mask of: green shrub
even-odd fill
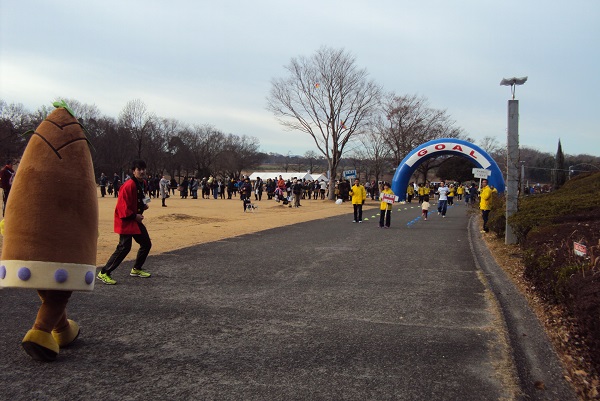
[[[497,193],[493,193],[492,198],[492,209],[488,221],[488,228],[497,235],[498,238],[504,237],[506,229],[506,200],[505,196]]]
[[[600,173],[581,175],[568,181],[564,186],[554,192],[522,198],[519,207],[519,211],[509,218],[509,223],[515,232],[519,243],[523,243],[529,233],[539,227],[551,224],[567,215],[573,215],[581,211],[588,211],[600,208]]]

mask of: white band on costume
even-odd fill
[[[86,291],[92,291],[94,287],[94,283],[96,268],[94,265],[55,262],[10,260],[2,260],[0,263],[0,287],[8,287],[29,288],[45,290]]]

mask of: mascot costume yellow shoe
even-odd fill
[[[77,323],[67,318],[66,306],[73,291],[92,291],[94,286],[98,230],[98,203],[91,155],[87,138],[81,125],[64,102],[56,102],[54,111],[45,119],[31,136],[18,167],[6,206],[3,228],[4,239],[0,265],[0,286],[36,289],[42,302],[32,329],[27,332],[22,342],[23,349],[34,359],[41,361],[52,361],[56,359],[60,348],[70,345],[79,335],[80,329]],[[32,195],[32,188],[37,188],[38,196]]]

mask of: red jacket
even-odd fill
[[[136,214],[143,214],[143,209],[140,208],[140,202],[138,199],[138,189],[136,184],[136,180],[133,178],[126,181],[119,189],[118,198],[114,214],[114,231],[119,234],[132,235],[141,233],[138,223],[135,218]]]

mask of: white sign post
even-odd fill
[[[488,176],[491,175],[491,170],[484,169],[478,168],[473,168],[472,171],[475,178],[479,178],[479,189],[481,189],[481,180],[483,179],[487,179]]]
[[[491,175],[491,170],[484,169],[478,168],[473,168],[472,171],[475,178],[479,178],[481,179],[486,178]]]
[[[386,203],[387,203],[386,207],[386,211],[384,219],[384,225],[387,221],[389,211],[393,206],[394,202],[395,202],[397,197],[395,195],[391,194],[385,194],[385,193],[381,195],[381,200]]]
[[[349,179],[356,178],[357,174],[356,175],[356,170],[345,170],[347,171],[343,171],[343,175],[345,179]]]

